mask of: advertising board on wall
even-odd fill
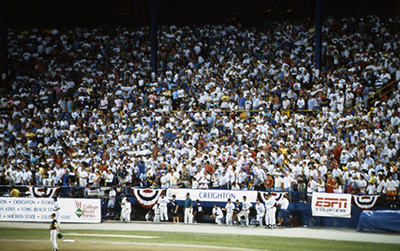
[[[0,200],[0,221],[22,221],[45,222],[51,222],[51,214],[54,208],[54,200],[49,198],[20,198],[2,197]],[[59,203],[61,208],[60,213],[60,223],[101,223],[101,203],[100,199],[59,198]]]
[[[311,207],[313,216],[334,217],[351,218],[351,194],[327,193],[322,193],[314,192],[312,196],[312,200]]]

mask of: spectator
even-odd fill
[[[20,192],[14,185],[11,185],[10,197],[19,197],[21,193]]]
[[[13,28],[8,30],[11,75],[2,91],[0,125],[0,167],[3,172],[1,178],[8,185],[28,182],[30,170],[32,183],[38,186],[61,183],[65,186],[86,186],[89,174],[101,175],[106,185],[133,182],[133,173],[140,177],[143,187],[160,187],[161,170],[165,170],[165,176],[170,175],[170,184],[178,184],[178,175],[186,187],[212,188],[211,178],[222,182],[223,170],[229,181],[247,189],[259,181],[248,179],[254,167],[267,189],[278,191],[292,188],[279,177],[284,173],[298,183],[297,188],[301,187],[301,176],[324,176],[329,168],[335,181],[342,173],[347,192],[352,193],[352,187],[360,188],[362,177],[355,182],[351,176],[364,168],[367,175],[382,173],[377,186],[378,193],[385,193],[386,177],[397,174],[394,168],[399,162],[397,155],[400,139],[397,131],[399,119],[399,90],[395,87],[392,94],[375,103],[370,99],[363,102],[357,99],[361,95],[365,98],[378,92],[378,87],[393,80],[398,81],[398,56],[397,17],[383,18],[379,15],[371,15],[361,19],[357,17],[346,19],[330,17],[323,21],[330,38],[324,40],[326,67],[316,74],[315,63],[310,53],[312,46],[305,48],[303,44],[312,44],[312,37],[307,28],[308,20],[300,20],[293,29],[287,31],[285,23],[275,22],[273,28],[237,29],[233,26],[209,25],[178,27],[176,34],[178,41],[199,40],[201,33],[216,34],[212,39],[201,36],[208,44],[194,42],[172,52],[162,48],[159,73],[151,78],[150,61],[144,52],[151,46],[148,31],[143,26],[136,29],[119,27],[111,32],[102,27],[64,29],[59,31],[59,36],[52,36],[52,44],[60,44],[57,48],[51,47],[45,30],[31,29],[26,32]],[[362,34],[345,29],[354,23],[366,27],[377,24],[387,30],[384,48],[373,29],[366,29]],[[232,34],[238,37],[251,37],[252,42],[262,49],[247,53],[248,48],[237,49]],[[173,48],[169,26],[161,26],[159,40],[163,48]],[[279,55],[281,40],[290,40],[291,47],[285,48],[285,58]],[[313,178],[307,182],[307,193],[314,191]],[[20,59],[26,57],[33,61],[27,66]],[[33,48],[37,51],[33,57],[25,53]],[[74,34],[74,40],[63,40],[70,34]],[[363,36],[363,44],[353,38]],[[349,52],[349,44],[358,51]],[[268,172],[275,176],[275,180],[268,178]],[[169,164],[174,171],[163,168]],[[294,164],[296,159],[303,164]]]
[[[326,186],[324,181],[322,177],[318,177],[317,190],[317,192],[325,192],[326,190]]]
[[[395,198],[396,192],[396,183],[393,179],[393,177],[394,176],[390,175],[387,180],[385,188],[386,192],[386,196],[388,201],[390,205],[390,207],[395,207],[395,203],[396,197]]]
[[[334,193],[334,191],[337,186],[337,185],[332,175],[328,175],[328,179],[326,183],[326,192],[329,193]]]

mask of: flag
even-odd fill
[[[157,202],[159,198],[162,193],[165,193],[165,189],[146,189],[132,188],[133,193],[138,203],[143,207],[149,209],[153,207]]]
[[[40,187],[28,186],[28,190],[30,194],[30,197],[43,198],[51,198],[55,196],[59,188],[58,187],[52,188],[44,187]]]

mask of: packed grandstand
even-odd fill
[[[366,194],[397,194],[399,184],[400,110],[399,23],[398,16],[327,17],[323,22],[323,69],[316,71],[314,54],[315,30],[311,20],[271,22],[262,27],[244,27],[231,25],[159,26],[158,74],[152,75],[150,62],[151,42],[148,28],[100,27],[92,28],[8,30],[9,77],[7,81],[9,88],[1,97],[0,154],[0,185],[30,185],[38,187],[77,187],[124,186],[160,188],[210,188],[272,191],[308,191]]]

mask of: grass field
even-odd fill
[[[400,250],[400,245],[392,244],[371,243],[347,241],[339,241],[298,238],[277,237],[265,236],[252,236],[225,234],[211,234],[189,233],[137,231],[83,230],[63,230],[64,238],[58,241],[60,251],[65,250],[159,250],[167,251],[172,250],[284,250],[336,250],[340,251],[355,250],[365,251],[372,250]],[[44,229],[22,229],[4,228],[0,230],[0,250],[51,250],[51,244],[49,240],[49,231]],[[67,243],[62,240],[74,239],[74,243]]]

